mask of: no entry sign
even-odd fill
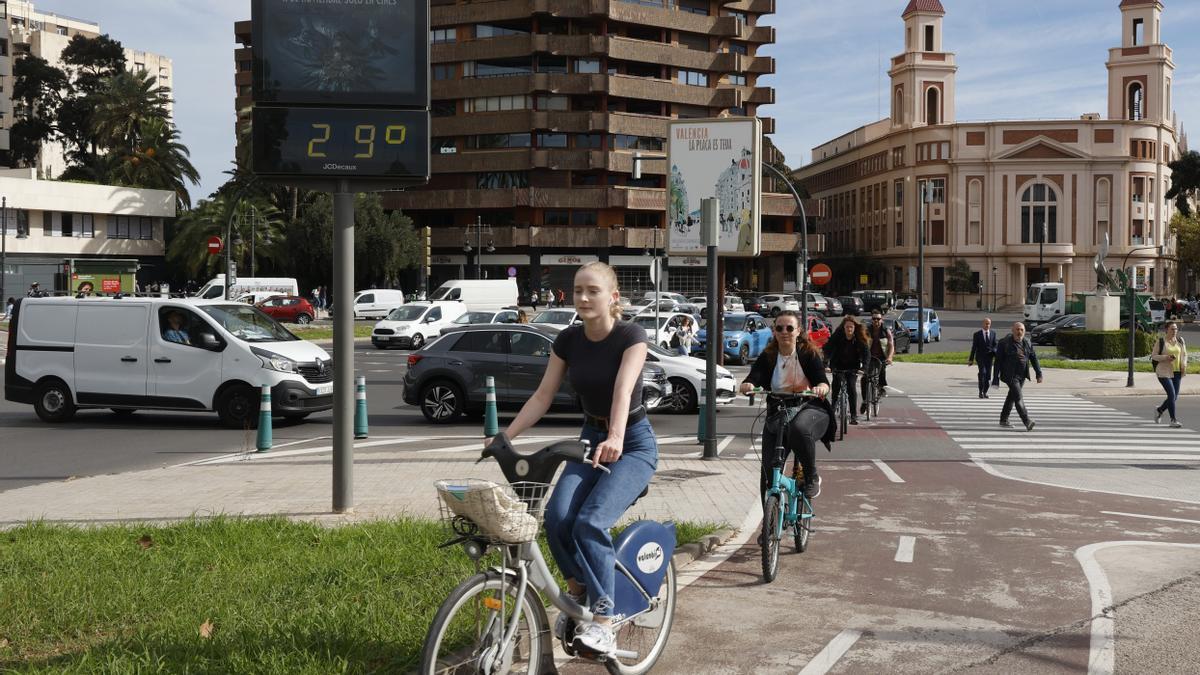
[[[221,238],[217,236],[210,236],[207,241],[207,250],[210,255],[216,255],[222,252],[223,248]]]
[[[832,273],[830,268],[827,264],[820,263],[812,267],[810,272],[811,280],[814,285],[822,286],[828,284],[832,278]]]

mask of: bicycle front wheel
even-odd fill
[[[837,414],[839,426],[839,435],[837,440],[843,440],[848,429],[849,407],[849,398],[844,384],[838,398],[838,409]]]
[[[676,592],[676,576],[673,561],[669,561],[666,575],[657,595],[651,599],[649,610],[632,618],[616,630],[616,646],[618,650],[635,652],[638,656],[628,659],[613,658],[606,661],[607,670],[614,675],[640,675],[649,672],[663,652],[673,624]]]
[[[864,403],[866,418],[869,422],[873,415],[872,413],[873,409],[872,403],[874,399],[876,385],[872,380],[868,380],[865,392],[864,393]]]
[[[780,529],[782,520],[780,495],[768,495],[764,510],[761,553],[762,561],[762,571],[765,582],[770,583],[776,578],[778,570],[778,562],[781,534]]]
[[[516,583],[510,578],[504,579],[495,571],[475,575],[457,586],[440,607],[429,629],[422,650],[420,674],[427,675],[492,672],[540,674],[542,666],[553,656],[547,643],[549,632],[539,596],[531,587],[527,587],[524,600],[518,609]],[[504,634],[517,611],[517,628],[512,640],[503,645]]]

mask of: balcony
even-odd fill
[[[613,96],[670,102],[691,105],[724,108],[741,106],[740,92],[735,88],[716,89],[704,87],[685,85],[669,80],[617,75],[609,77],[608,93]]]
[[[720,0],[719,4],[726,10],[750,13],[768,14],[776,12],[776,0]]]
[[[610,58],[647,63],[654,63],[695,70],[722,70],[716,66],[726,57],[732,57],[737,55],[696,50],[660,43],[621,37],[608,37],[608,54]]]
[[[558,149],[536,149],[531,152],[531,162],[532,168],[541,168],[553,170],[592,170],[605,169],[607,164],[604,151],[598,150]]]
[[[606,168],[610,171],[622,173],[631,173],[633,166],[633,158],[635,151],[631,150],[616,150],[608,153]],[[641,160],[641,170],[644,175],[666,175],[666,160],[661,158],[656,160]]]

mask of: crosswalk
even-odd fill
[[[988,399],[966,398],[961,396],[935,395],[913,396],[912,400],[964,450],[973,458],[1000,460],[1082,460],[1159,461],[1200,460],[1200,434],[1187,429],[1172,429],[1166,423],[1166,416],[1158,425],[1152,420],[1150,411],[1157,400],[1147,399],[1148,414],[1143,417],[1115,409],[1090,400],[1067,394],[1045,394],[1024,397],[1031,418],[1036,424],[1034,431],[1027,433],[1014,409],[1010,417],[1014,429],[999,427],[999,417],[1005,395],[1003,391]]]

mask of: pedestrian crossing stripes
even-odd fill
[[[973,460],[1006,460],[1160,462],[1200,461],[1200,434],[1187,429],[1172,429],[1165,423],[1154,423],[1149,411],[1157,399],[1147,399],[1147,415],[1141,416],[1118,410],[1090,400],[1067,394],[1038,394],[1024,399],[1036,429],[1027,432],[1014,409],[1010,416],[1013,428],[999,426],[1003,395],[985,399],[940,395],[912,396],[911,400],[949,435]]]

